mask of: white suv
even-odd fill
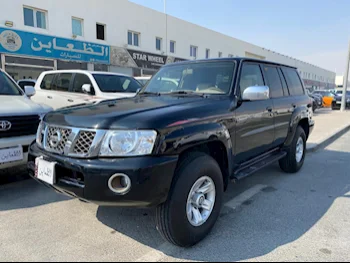
[[[139,82],[138,82],[132,77],[124,75],[104,72],[92,72],[80,70],[62,70],[60,71],[48,71],[41,74],[38,79],[35,86],[36,94],[31,98],[35,102],[48,105],[56,109],[99,101],[107,99],[115,99],[135,96],[137,91],[142,88]]]
[[[26,95],[12,78],[0,69],[0,170],[26,164],[27,160],[29,146],[35,139],[39,123],[42,117],[48,112],[52,110],[50,107],[36,104],[29,99],[30,96],[34,95],[35,91],[33,87],[25,87]]]

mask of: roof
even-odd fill
[[[250,62],[254,62],[267,64],[281,66],[285,67],[292,68],[296,69],[296,67],[291,66],[284,64],[274,62],[265,60],[262,60],[244,57],[236,57],[234,58],[225,58],[205,59],[188,61],[183,61],[170,64],[167,64],[166,67],[171,66],[185,64],[183,65],[189,64],[193,64],[205,62],[225,62],[230,61],[241,62],[245,61]]]
[[[123,76],[130,77],[129,75],[117,73],[111,72],[94,71],[82,70],[53,70],[49,71],[45,71],[45,73],[55,74],[60,73],[78,73],[87,74],[85,73],[91,74],[95,74],[95,75],[99,74],[103,75],[104,74],[120,76]]]

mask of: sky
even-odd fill
[[[171,15],[225,34],[280,53],[297,58],[335,72],[340,76],[345,72],[347,53],[349,48],[350,34],[350,0],[295,0],[291,1],[277,0],[190,0],[167,0],[167,13]],[[130,0],[135,3],[164,12],[163,0]]]

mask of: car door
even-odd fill
[[[236,118],[235,149],[235,160],[236,164],[239,164],[260,155],[272,148],[274,137],[274,129],[273,104],[272,100],[253,101],[241,101],[239,106],[235,111]],[[264,86],[265,84],[260,65],[257,63],[244,62],[242,66],[239,81],[238,94],[242,99],[242,95],[245,89],[252,86]]]
[[[87,94],[83,92],[82,87],[82,86],[86,84],[90,84],[92,88],[93,87],[92,83],[88,75],[81,73],[76,73],[78,74],[74,74],[73,79],[72,89],[70,91],[70,97],[67,101],[72,105],[83,104],[94,100],[94,96],[91,94]]]
[[[56,77],[60,74],[53,73],[49,73],[42,76],[41,76],[35,86],[36,94],[30,99],[37,103],[42,104],[44,104],[53,107],[55,94],[53,90],[53,85],[55,81]]]
[[[276,147],[282,145],[287,137],[289,126],[291,119],[293,111],[293,98],[290,96],[285,79],[279,67],[272,65],[263,65],[263,72],[266,83],[270,89],[270,97],[273,103],[273,109],[274,119],[275,133],[273,145]]]
[[[60,73],[55,79],[52,85],[51,95],[47,97],[49,98],[48,99],[52,101],[52,105],[51,106],[55,109],[63,108],[64,107],[71,106],[71,101],[69,100],[72,100],[71,91],[70,93],[73,77],[73,73]]]

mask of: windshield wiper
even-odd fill
[[[147,92],[141,92],[137,94],[140,95],[154,95],[159,96],[162,94],[158,92],[149,92],[145,91]]]
[[[164,94],[169,95],[194,95],[203,97],[206,95],[203,93],[199,93],[194,91],[186,90],[179,90],[177,91],[173,91],[168,93],[164,93]]]

